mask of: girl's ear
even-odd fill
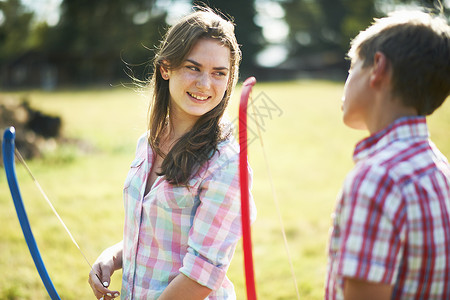
[[[160,67],[160,71],[161,75],[164,80],[169,80],[170,76],[168,68],[166,67],[167,65],[167,61],[163,61]]]
[[[370,78],[370,85],[372,86],[376,86],[388,78],[390,74],[388,60],[385,54],[381,52],[376,52],[374,56],[374,62],[373,60],[372,70]]]

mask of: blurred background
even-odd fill
[[[152,72],[149,62],[166,29],[181,16],[189,13],[196,2],[179,0],[0,0],[0,130],[13,125],[16,129],[16,146],[90,262],[94,262],[104,249],[122,239],[123,219],[122,187],[133,158],[137,139],[147,128],[147,107],[152,94],[146,89],[137,87],[129,76],[145,81]],[[351,38],[370,24],[374,17],[380,17],[395,9],[409,9],[419,6],[449,16],[450,1],[398,0],[204,0],[206,4],[234,18],[237,37],[243,52],[240,82],[251,74],[259,80],[253,90],[253,101],[249,106],[249,160],[253,170],[253,194],[259,215],[252,227],[252,232],[257,290],[260,299],[279,300],[297,299],[296,286],[303,300],[322,300],[326,273],[328,233],[336,197],[346,174],[353,167],[352,152],[357,141],[366,136],[367,132],[351,130],[343,125],[340,101],[348,67],[345,57]],[[87,282],[89,268],[56,218],[22,165],[16,162],[18,180],[33,232],[50,276],[62,300],[95,299]],[[49,299],[35,268],[23,237],[0,160],[0,300]],[[450,103],[449,99],[428,120],[431,138],[445,155],[450,158]],[[238,300],[246,298],[242,251],[240,244],[227,274],[235,286]],[[237,126],[237,113],[241,84],[237,85],[228,110],[229,119]],[[292,259],[292,269],[298,281],[295,285],[283,243],[279,219],[283,221]],[[112,278],[112,288],[121,289],[121,274],[119,270]],[[271,185],[278,195],[280,212],[277,216]],[[272,170],[270,177],[266,165]]]
[[[127,73],[141,79],[146,79],[151,71],[147,64],[153,55],[152,51],[167,27],[181,16],[192,10],[192,5],[200,2],[185,0],[95,0],[0,0],[0,89],[40,88],[50,90],[60,87],[96,85],[108,85],[129,80]],[[258,73],[258,80],[274,80],[313,77],[341,80],[345,78],[347,69],[345,57],[350,39],[369,24],[374,17],[379,17],[394,9],[417,5],[438,11],[441,7],[446,13],[450,6],[450,1],[414,0],[221,0],[201,2],[234,17],[238,42],[242,45],[243,59],[241,70],[242,77]]]

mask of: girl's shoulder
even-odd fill
[[[143,144],[148,143],[148,133],[149,135],[148,131],[143,133],[142,133],[140,137],[138,138],[137,145],[138,147],[142,145]]]
[[[138,138],[136,148],[135,155],[137,156],[144,155],[148,152],[150,147],[148,139],[148,132],[145,132]]]
[[[217,150],[212,157],[212,159],[223,160],[235,160],[239,159],[239,146],[237,142],[234,138],[235,137],[230,136],[230,137],[218,143],[217,148]]]
[[[214,175],[219,175],[223,171],[228,170],[228,172],[237,172],[238,168],[239,160],[239,147],[237,143],[233,138],[229,138],[218,143],[217,149],[211,157],[207,162],[202,169],[203,178],[207,178]]]

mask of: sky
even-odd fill
[[[23,4],[35,13],[36,18],[38,22],[45,21],[51,26],[56,25],[59,20],[59,7],[62,0],[21,0]]]

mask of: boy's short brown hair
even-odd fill
[[[364,66],[372,66],[375,53],[382,52],[389,60],[392,70],[392,94],[401,99],[406,106],[417,108],[418,115],[429,115],[442,104],[450,92],[450,27],[443,18],[418,11],[394,12],[387,17],[376,19],[374,23],[364,31],[360,32],[353,40],[348,54],[349,58],[353,60],[357,57],[364,60]]]

